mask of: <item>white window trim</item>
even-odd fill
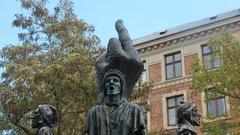
[[[168,122],[167,109],[167,98],[179,95],[183,95],[184,99],[184,101],[187,101],[187,92],[186,90],[182,90],[180,91],[175,91],[170,93],[164,94],[162,96],[162,101],[163,109],[162,107],[163,111],[163,128],[166,129],[174,129],[178,127],[176,126],[168,126]]]
[[[145,62],[142,64],[146,64],[144,65],[145,71],[144,70],[145,73],[145,80],[142,81],[144,82],[148,82],[149,81],[148,78],[148,64],[146,59],[143,59],[145,60],[141,60]]]
[[[225,97],[226,107],[226,111],[228,115],[227,117],[217,117],[214,119],[209,120],[209,118],[207,116],[207,105],[206,98],[206,94],[205,92],[201,92],[201,97],[202,109],[202,113],[203,121],[208,122],[214,121],[218,119],[221,119],[230,117],[230,106],[229,97],[227,96]]]
[[[181,56],[181,64],[182,72],[182,76],[178,78],[182,78],[185,77],[185,69],[184,62],[185,64],[184,57],[184,53],[183,49],[175,48],[177,49],[175,49],[168,51],[164,52],[161,57],[162,62],[160,63],[162,63],[161,66],[162,72],[161,70],[162,78],[162,79],[160,80],[165,81],[176,79],[177,78],[167,79],[166,76],[166,65],[165,56],[172,53],[179,52],[180,52]]]

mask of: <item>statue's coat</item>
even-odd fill
[[[129,103],[127,101],[123,101],[120,105],[111,111],[109,113],[107,110],[107,106],[105,105],[98,105],[94,107],[89,111],[87,119],[87,131],[88,135],[145,135],[145,126],[144,119],[142,113],[142,111],[139,106],[135,104]]]
[[[41,127],[40,130],[39,128],[36,134],[37,135],[54,135],[54,133],[52,129],[48,126],[43,126],[45,127]]]

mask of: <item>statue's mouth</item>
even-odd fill
[[[110,88],[111,91],[113,91],[115,87],[111,85]]]

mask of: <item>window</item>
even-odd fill
[[[226,101],[224,96],[216,96],[216,98],[212,98],[211,93],[209,92],[207,92],[207,96],[211,96],[212,99],[207,102],[207,107],[208,115],[211,117],[217,117],[222,116],[227,112],[226,109]]]
[[[142,77],[140,78],[142,78],[142,82],[146,82],[147,80],[146,67],[147,67],[146,62],[147,61],[143,61],[144,69],[142,73]]]
[[[166,73],[166,79],[173,79],[171,78],[181,77],[182,75],[182,71],[181,58],[181,54],[180,52],[176,52],[176,53],[169,54],[165,56]]]
[[[177,106],[181,103],[179,102],[184,101],[184,99],[183,95],[176,95],[178,96],[168,97],[167,100],[167,112],[168,122],[168,126],[173,126],[177,124],[177,119],[176,112]]]
[[[204,67],[207,69],[212,69],[220,67],[220,58],[216,56],[213,56],[220,51],[218,50],[220,49],[213,48],[211,47],[207,44],[203,45],[202,46],[202,51],[203,59]]]

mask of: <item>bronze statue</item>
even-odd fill
[[[197,109],[195,104],[186,102],[180,102],[182,103],[178,106],[177,111],[178,125],[179,123],[177,130],[177,135],[196,135],[196,133],[194,127],[195,126],[200,126],[200,120],[201,116]]]
[[[119,39],[115,38],[110,38],[108,45],[107,52],[100,57],[96,62],[97,84],[100,94],[102,98],[102,103],[91,108],[88,113],[87,118],[86,131],[87,135],[146,135],[146,126],[145,126],[143,113],[140,107],[136,104],[127,102],[127,99],[131,93],[134,86],[137,81],[140,77],[143,70],[143,65],[139,57],[137,51],[133,47],[131,38],[130,38],[127,30],[124,26],[122,20],[118,20],[115,25],[116,29],[118,33]]]
[[[55,108],[56,107],[54,107],[50,105],[45,104],[43,105],[39,105],[37,109],[33,112],[31,119],[32,119],[32,128],[36,128],[38,129],[36,133],[36,135],[54,135],[54,133],[52,127],[54,127],[56,123],[58,120],[58,114]]]

